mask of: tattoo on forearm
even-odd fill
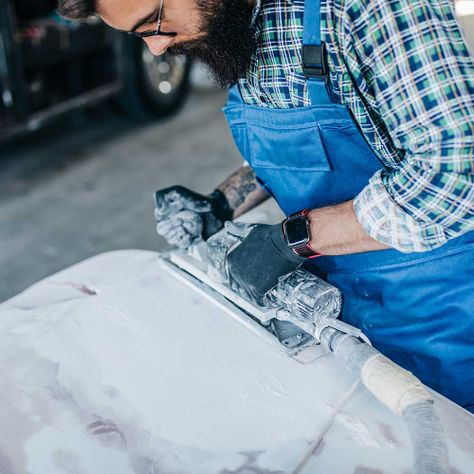
[[[227,178],[227,180],[218,187],[225,194],[230,206],[234,211],[236,209],[244,203],[248,195],[257,189],[256,178],[255,174],[251,168],[247,167],[242,167]]]

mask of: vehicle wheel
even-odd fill
[[[133,38],[125,38],[123,50],[123,73],[126,89],[120,100],[120,104],[127,114],[136,119],[145,119],[154,116],[166,116],[175,112],[180,108],[187,96],[189,88],[190,60],[184,56],[172,56],[166,53],[158,57],[152,55],[144,41]]]

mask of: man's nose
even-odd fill
[[[144,39],[150,51],[153,55],[158,56],[164,54],[167,49],[175,39],[173,37],[157,36],[152,36]]]

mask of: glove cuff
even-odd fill
[[[214,214],[217,218],[223,222],[227,221],[231,221],[233,217],[233,210],[230,206],[228,201],[224,193],[220,189],[215,189],[212,193],[207,196],[212,200],[213,210]]]
[[[283,232],[282,223],[272,226],[271,233],[271,238],[272,242],[280,254],[288,261],[296,264],[300,264],[307,260],[307,258],[297,254],[289,247],[287,243]]]

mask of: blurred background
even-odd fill
[[[221,109],[226,99],[226,92],[216,88],[204,68],[184,57],[173,58],[166,55],[156,58],[149,53],[142,41],[107,29],[97,20],[75,25],[55,15],[56,0],[0,0],[0,302],[12,296],[39,279],[88,257],[108,250],[128,248],[161,250],[166,243],[155,234],[153,194],[156,189],[179,183],[201,192],[209,192],[242,162],[233,144]],[[474,51],[474,0],[455,1],[468,43]]]

